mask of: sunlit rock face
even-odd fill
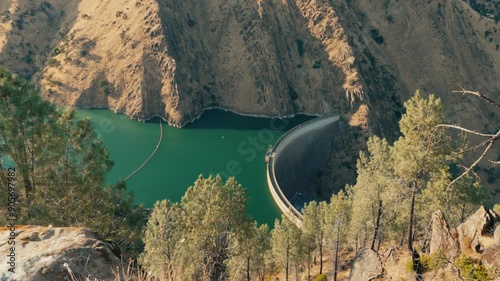
[[[96,278],[100,280],[115,280],[115,274],[126,268],[121,263],[119,258],[113,253],[109,244],[98,239],[92,230],[79,227],[52,227],[30,226],[17,226],[13,232],[9,227],[0,227],[0,273],[0,280],[39,281],[70,280],[82,280],[87,277],[92,280]],[[7,241],[14,241],[10,245]],[[15,238],[9,240],[10,236]]]

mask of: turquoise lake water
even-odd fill
[[[267,185],[264,156],[268,146],[273,144],[289,129],[312,118],[308,116],[299,116],[287,119],[273,119],[243,116],[220,110],[209,110],[204,113],[201,118],[181,129],[172,127],[163,122],[163,140],[156,154],[142,169],[127,181],[128,189],[134,192],[136,201],[142,203],[147,207],[152,207],[156,201],[167,198],[177,202],[201,173],[205,176],[219,174],[224,177],[235,176],[237,181],[248,189],[250,200],[247,212],[260,223],[267,223],[273,226],[274,219],[280,216],[280,212],[272,198]],[[143,123],[133,120],[124,115],[116,114],[108,110],[77,110],[79,115],[90,118],[96,131],[101,137],[108,148],[115,165],[107,177],[109,184],[127,176],[135,170],[146,160],[156,147],[160,132],[158,119]]]

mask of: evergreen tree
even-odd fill
[[[231,239],[230,255],[231,257],[228,262],[231,274],[231,280],[255,280],[255,277],[263,281],[266,271],[266,260],[265,255],[270,249],[269,241],[270,239],[270,234],[268,226],[265,224],[259,227],[255,221],[245,224],[235,235],[235,239]]]
[[[181,199],[181,203],[186,234],[185,238],[187,243],[193,246],[196,253],[192,258],[194,263],[202,265],[201,270],[198,274],[205,280],[219,280],[224,278],[227,274],[225,262],[228,258],[228,248],[231,237],[233,233],[248,221],[248,217],[245,212],[248,200],[247,191],[233,178],[229,178],[224,184],[220,176],[204,179],[201,175],[193,186],[189,188]]]
[[[488,197],[485,188],[478,182],[474,179],[466,175],[463,177],[452,186],[448,195],[446,207],[443,211],[447,214],[447,219],[450,226],[454,227],[462,223],[482,205],[486,202]]]
[[[266,251],[268,230],[266,226],[257,227],[255,222],[251,222],[245,211],[248,199],[246,190],[231,177],[224,183],[220,176],[204,178],[201,175],[182,197],[180,204],[174,204],[168,201],[158,202],[150,216],[144,238],[145,252],[141,257],[141,263],[162,280],[225,280],[232,269],[236,277],[235,264],[245,262],[247,275],[256,274],[262,275],[265,269],[264,256]]]
[[[352,219],[350,224],[351,232],[361,236],[364,246],[369,239],[371,249],[375,250],[375,243],[380,237],[384,229],[395,229],[395,223],[393,216],[398,197],[396,180],[394,173],[394,163],[391,158],[390,151],[391,148],[385,139],[381,139],[375,136],[369,138],[367,145],[368,149],[368,154],[361,152],[357,165],[358,176],[356,184],[353,188]]]
[[[400,122],[400,129],[403,136],[396,141],[391,152],[394,163],[394,172],[401,181],[401,193],[405,195],[409,202],[409,210],[407,240],[409,250],[413,251],[412,241],[413,243],[414,226],[421,226],[421,223],[426,224],[426,220],[437,207],[445,205],[446,182],[450,180],[449,167],[453,146],[450,139],[443,130],[435,130],[435,126],[444,122],[444,110],[440,100],[433,95],[426,99],[422,98],[418,91],[411,99],[405,103],[406,112]],[[429,188],[426,193],[421,192]]]
[[[297,238],[300,234],[300,229],[283,214],[281,221],[276,218],[274,228],[271,232],[271,246],[273,259],[277,266],[285,271],[285,280],[288,281],[289,277],[290,270],[293,265],[293,255],[297,255],[299,244],[293,244],[297,242]]]
[[[176,260],[180,252],[182,233],[184,228],[182,218],[182,213],[179,204],[170,202],[169,200],[163,200],[156,203],[150,216],[145,230],[144,237],[145,248],[140,257],[140,263],[151,273],[162,280],[177,280],[178,272],[182,272],[182,268],[175,268]]]
[[[37,190],[39,177],[35,173],[40,166],[47,166],[51,164],[48,160],[53,145],[51,136],[57,135],[54,120],[58,119],[55,108],[40,98],[34,86],[28,82],[0,68],[0,134],[2,150],[5,156],[14,162],[17,176],[18,209],[19,220],[33,218],[31,205]]]
[[[9,161],[16,169],[17,223],[22,224],[51,224],[55,226],[86,226],[94,229],[104,238],[115,240],[130,241],[136,239],[140,231],[136,226],[140,227],[145,216],[144,207],[133,204],[133,195],[125,191],[124,183],[105,188],[105,173],[113,166],[107,150],[94,132],[88,120],[78,120],[72,110],[58,110],[51,104],[41,99],[35,87],[28,82],[0,68],[0,167],[2,171],[0,175],[0,190],[5,190],[7,186],[3,172],[6,167],[5,162]],[[134,245],[128,248],[140,249],[140,245]]]
[[[326,223],[324,229],[327,239],[328,248],[330,249],[330,257],[333,257],[334,281],[337,280],[339,253],[341,248],[341,244],[346,240],[348,232],[348,227],[351,217],[352,203],[351,199],[346,192],[341,191],[337,194],[332,196],[326,214]]]
[[[325,222],[327,208],[328,208],[327,204],[323,201],[319,203],[315,201],[311,201],[310,203],[306,204],[302,210],[304,217],[303,224],[302,228],[304,232],[304,238],[306,242],[305,248],[306,246],[310,255],[315,250],[319,250],[319,261],[320,265],[319,274],[323,274],[323,258],[324,250],[325,232],[324,232],[326,221]],[[307,242],[311,241],[312,239],[312,244]]]

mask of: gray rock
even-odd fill
[[[496,228],[494,232],[494,239],[498,242],[500,243],[500,225],[499,223],[496,227]]]
[[[432,232],[430,244],[430,253],[442,252],[448,259],[453,259],[459,255],[459,244],[457,240],[457,233],[455,229],[450,229],[446,221],[442,212],[440,210],[433,212],[432,219]]]
[[[91,281],[96,278],[104,280],[115,280],[113,271],[123,267],[120,259],[113,254],[108,243],[99,240],[91,229],[79,227],[62,227],[18,226],[16,230],[15,245],[15,251],[11,251],[12,246],[7,243],[11,230],[4,228],[0,228],[0,280],[37,281],[71,280],[70,271],[79,281],[88,276]],[[13,252],[15,256],[15,264],[9,265],[10,257],[6,257]],[[14,272],[8,272],[12,267]]]
[[[500,243],[493,246],[487,247],[483,253],[482,257],[482,261],[485,265],[490,266],[500,267]]]
[[[484,250],[482,246],[479,241],[479,237],[486,234],[486,233],[494,224],[498,219],[498,215],[486,209],[482,206],[471,216],[464,222],[457,227],[458,241],[460,246],[460,250],[462,254],[480,253]]]
[[[355,258],[354,261],[353,267],[350,273],[349,278],[350,281],[367,281],[375,279],[381,277],[383,274],[383,270],[382,263],[377,253],[372,250],[368,248],[362,248],[359,252]]]

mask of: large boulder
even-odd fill
[[[459,244],[457,240],[458,235],[456,229],[450,229],[444,217],[443,213],[439,209],[433,213],[432,218],[432,232],[430,244],[430,253],[432,254],[438,252],[443,253],[448,259],[452,259],[458,256],[460,252]]]
[[[11,230],[7,227],[0,228],[0,281],[43,281],[66,280],[85,280],[87,276],[91,281],[96,278],[106,280],[115,280],[113,271],[118,272],[122,267],[120,259],[113,254],[109,244],[98,239],[95,233],[90,229],[79,227],[59,227],[21,226]],[[9,240],[10,236],[14,238]]]
[[[486,248],[482,255],[482,261],[485,265],[499,267],[500,269],[500,243],[497,244]]]
[[[368,248],[362,248],[356,256],[354,260],[353,267],[349,276],[349,281],[367,281],[379,278],[383,275],[383,270],[382,263],[377,253],[372,250]]]
[[[496,227],[496,228],[494,232],[494,238],[499,244],[500,242],[500,225],[499,223]]]
[[[480,237],[486,234],[488,230],[490,230],[498,219],[498,215],[486,209],[482,206],[471,216],[464,222],[457,227],[458,239],[459,244],[461,253],[464,254],[482,253],[484,249],[483,248],[480,242]]]

